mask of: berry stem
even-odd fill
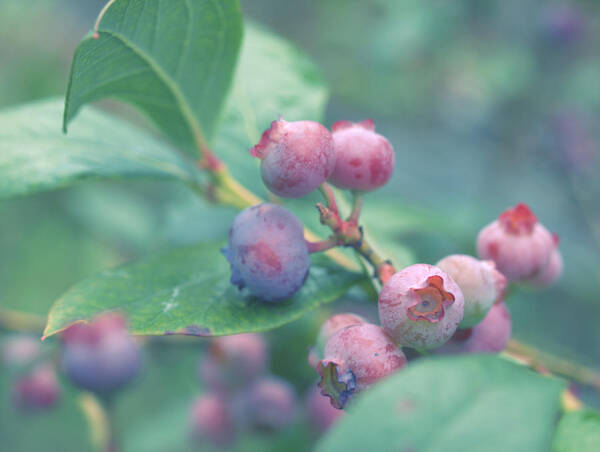
[[[325,199],[327,204],[327,208],[336,215],[339,215],[338,209],[336,201],[335,196],[331,187],[327,182],[324,182],[319,188]]]
[[[338,246],[338,241],[333,235],[327,239],[316,242],[313,242],[306,240],[307,248],[308,246],[309,253],[313,253],[325,251]]]
[[[98,397],[91,393],[87,392],[82,392],[78,398],[78,403],[88,422],[90,430],[91,441],[95,449],[107,452],[118,452],[115,431],[114,411],[112,401]]]
[[[358,224],[359,219],[362,207],[363,201],[362,193],[356,191],[352,191],[353,199],[353,204],[352,211],[347,221],[351,222],[355,224]]]

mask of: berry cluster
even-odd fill
[[[478,258],[459,254],[444,257],[436,265],[416,264],[397,271],[390,262],[377,255],[367,242],[359,223],[362,200],[361,193],[379,188],[390,179],[395,164],[393,148],[387,139],[376,133],[373,121],[369,120],[358,123],[340,121],[334,124],[331,133],[320,124],[309,121],[287,122],[281,119],[273,122],[250,153],[261,159],[261,174],[266,187],[276,195],[288,198],[301,197],[320,187],[327,204],[317,204],[321,222],[333,231],[327,240],[315,243],[305,241],[301,222],[291,211],[274,204],[262,204],[248,208],[237,216],[230,230],[228,247],[223,251],[231,266],[231,283],[268,302],[277,302],[293,296],[303,285],[310,268],[309,253],[326,250],[335,246],[353,247],[373,268],[382,286],[378,301],[380,326],[366,322],[363,318],[350,313],[335,315],[323,325],[308,361],[322,377],[319,384],[322,395],[329,397],[333,406],[340,409],[356,394],[382,378],[404,367],[407,361],[401,346],[421,351],[437,349],[439,353],[500,352],[507,345],[511,331],[511,319],[503,300],[507,282],[527,283],[536,286],[546,286],[556,281],[562,271],[562,260],[558,247],[558,238],[541,225],[528,206],[520,204],[502,213],[497,220],[483,228],[477,238]],[[327,181],[341,189],[351,190],[354,196],[353,210],[345,221],[340,216],[334,194]]]
[[[229,445],[235,440],[236,432],[242,430],[250,430],[267,433],[277,431],[287,426],[293,421],[296,414],[296,397],[293,387],[283,379],[267,374],[268,354],[267,345],[263,337],[257,334],[240,334],[213,339],[207,352],[200,361],[198,367],[198,377],[208,390],[193,402],[190,414],[190,429],[193,437],[199,442],[208,442],[221,447]]]

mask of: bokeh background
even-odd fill
[[[246,16],[271,28],[306,51],[320,67],[332,93],[324,122],[329,125],[336,120],[374,118],[379,131],[391,139],[397,153],[397,169],[390,183],[378,193],[368,195],[366,211],[420,262],[434,262],[450,252],[473,253],[477,231],[509,206],[521,201],[530,204],[544,225],[560,235],[565,264],[564,278],[553,288],[542,292],[518,290],[509,302],[515,338],[600,371],[600,152],[600,5],[597,1],[495,0],[430,0],[300,0],[286,3],[276,0],[241,0]],[[168,183],[133,182],[129,183],[97,183],[0,203],[0,307],[45,315],[54,300],[73,283],[100,270],[175,245],[220,237],[235,213],[225,209],[210,210],[182,188]],[[71,0],[0,0],[0,108],[49,96],[64,95],[71,57],[79,39],[88,31],[104,2]],[[173,344],[150,341],[146,351],[147,370],[137,386],[123,395],[118,411],[125,444],[129,450],[171,450],[174,434],[185,439],[187,409],[192,396],[202,391],[193,373],[204,344],[199,340]],[[65,382],[60,406],[48,416],[22,416],[11,409],[9,376],[0,369],[0,450],[88,450],[87,426],[76,402],[76,394]],[[320,320],[328,315],[326,309],[271,334],[273,371],[295,382],[300,395],[315,380],[304,359]],[[245,450],[286,447],[290,450],[306,450],[314,437],[303,425],[284,434],[274,446],[265,438],[248,438]],[[600,407],[600,395],[586,388],[577,388],[585,401]]]

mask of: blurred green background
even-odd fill
[[[553,288],[540,292],[519,290],[509,301],[515,338],[600,371],[600,185],[598,174],[600,167],[600,3],[595,1],[495,0],[430,0],[315,0],[309,1],[241,0],[246,16],[264,24],[306,51],[321,68],[331,91],[325,124],[341,119],[374,118],[379,132],[389,137],[396,151],[397,165],[392,181],[380,192],[368,195],[365,213],[413,253],[417,262],[434,262],[448,253],[473,253],[477,231],[509,206],[521,201],[530,204],[544,225],[560,235],[565,264],[564,278]],[[0,307],[44,315],[63,290],[84,277],[139,256],[175,245],[221,237],[235,213],[227,209],[213,208],[197,200],[184,188],[166,182],[93,183],[42,195],[0,202]],[[71,57],[80,38],[89,30],[104,1],[0,0],[0,108],[44,97],[64,94]],[[173,450],[172,438],[178,434],[185,449],[187,404],[201,390],[194,378],[195,362],[203,348],[201,339],[178,348],[162,342],[147,348],[148,369],[140,385],[123,397],[118,412],[129,450]],[[85,423],[66,384],[60,409],[48,417],[20,417],[9,406],[10,377],[0,375],[0,450],[84,450],[88,448]],[[305,363],[305,355],[324,311],[270,334],[274,351],[272,365],[275,372],[295,381],[301,394],[312,381],[311,369]],[[301,424],[284,433],[275,448],[306,450],[308,438]],[[577,389],[590,404],[600,407],[600,395],[584,388]],[[267,448],[260,438],[245,447]]]

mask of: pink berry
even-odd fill
[[[541,272],[534,278],[529,282],[534,285],[542,287],[549,286],[553,284],[558,280],[562,273],[563,269],[563,260],[560,252],[557,247],[552,253],[549,260],[547,264]]]
[[[190,429],[193,437],[199,442],[208,442],[221,447],[229,446],[233,441],[234,437],[234,420],[226,400],[219,393],[207,393],[197,398],[193,403],[190,414]]]
[[[261,159],[261,173],[263,181],[268,189],[275,194],[287,198],[296,198],[304,196],[319,187],[329,176],[333,170],[335,162],[335,152],[331,133],[322,125],[313,121],[304,121],[288,122],[281,119],[271,122],[271,127],[264,132],[259,143],[250,150],[250,154]]]
[[[494,261],[482,261],[467,255],[450,255],[439,261],[436,266],[448,274],[459,285],[464,297],[464,315],[459,328],[469,328],[480,322],[485,316],[495,301],[501,297],[506,286],[506,278],[496,270]]]
[[[295,416],[296,406],[296,396],[293,387],[285,381],[276,377],[265,377],[251,385],[247,390],[243,397],[244,402],[243,404],[245,417],[250,425],[257,430],[267,432],[272,432],[288,426],[293,420]]]
[[[54,367],[49,363],[42,363],[33,368],[27,375],[21,377],[17,380],[13,390],[13,399],[16,406],[20,409],[27,412],[42,411],[46,410],[53,406],[57,401],[60,395],[60,390]]]
[[[382,326],[397,344],[418,349],[429,349],[438,347],[445,343],[454,333],[462,320],[464,311],[464,298],[461,290],[454,280],[447,274],[435,266],[424,264],[414,264],[394,274],[386,283],[379,296],[379,315]]]
[[[453,338],[439,350],[443,353],[498,353],[504,350],[511,336],[511,318],[504,302],[500,302],[493,305],[483,320],[471,329],[462,330],[458,330]]]
[[[267,345],[263,337],[258,334],[248,333],[215,338],[211,343],[207,352],[200,362],[198,370],[201,380],[213,390],[221,392],[237,389],[249,383],[264,373],[266,368],[268,356]]]
[[[501,214],[498,219],[482,229],[477,237],[477,249],[480,258],[494,261],[499,271],[512,281],[529,281],[535,279],[546,266],[556,245],[556,241],[552,234],[542,225],[538,222],[536,217],[527,205],[519,204]]]
[[[353,394],[361,391],[404,366],[407,358],[380,326],[364,323],[346,326],[333,335],[327,343],[325,349],[325,358],[318,363],[317,370],[321,378],[319,385],[323,394],[331,398],[331,403],[335,408],[342,409]]]
[[[329,179],[331,183],[340,188],[363,191],[369,191],[377,189],[386,183],[393,173],[395,161],[395,154],[392,146],[386,138],[375,132],[375,126],[372,119],[357,123],[346,121],[338,121],[332,126],[336,155],[335,167]]]
[[[331,404],[328,397],[322,395],[320,391],[317,387],[313,387],[307,396],[307,414],[311,425],[317,433],[323,433],[329,429],[337,420],[346,413],[342,410],[336,409]]]
[[[62,335],[63,342],[62,353],[62,369],[73,384],[83,389],[105,396],[123,388],[135,378],[141,369],[142,362],[140,349],[137,343],[128,333],[126,319],[122,314],[112,312],[99,315],[89,323],[77,323],[68,328]]]
[[[324,322],[318,334],[315,347],[310,351],[309,358],[309,365],[314,368],[323,357],[326,344],[333,335],[342,329],[348,326],[367,322],[362,316],[351,313],[341,313],[333,316]]]
[[[2,345],[1,354],[2,362],[8,366],[20,367],[28,365],[40,357],[41,353],[40,340],[26,335],[14,335],[7,338]]]

